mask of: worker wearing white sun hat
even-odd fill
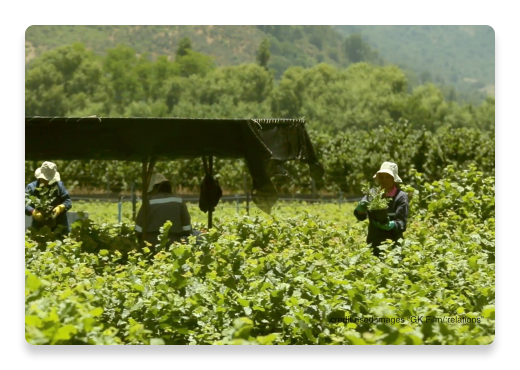
[[[31,226],[38,229],[44,226],[48,226],[53,231],[61,225],[64,235],[70,233],[70,228],[66,212],[71,209],[72,203],[69,195],[61,179],[56,163],[45,161],[35,172],[36,181],[29,183],[25,189],[26,199],[25,214],[33,218]],[[48,199],[49,206],[37,206],[34,201],[29,200],[31,196],[40,199],[45,195]]]
[[[373,177],[379,186],[380,191],[384,191],[383,198],[390,198],[388,206],[388,219],[384,222],[378,222],[367,209],[370,199],[366,194],[359,203],[354,212],[355,217],[361,221],[368,218],[370,222],[368,230],[367,243],[371,245],[376,255],[379,256],[380,252],[378,247],[384,241],[389,239],[395,242],[404,237],[403,234],[406,230],[408,211],[408,197],[406,193],[399,188],[398,184],[403,182],[398,173],[398,168],[397,164],[390,162],[384,162]]]

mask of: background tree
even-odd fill
[[[368,43],[365,42],[359,34],[354,34],[345,39],[343,46],[344,51],[350,62],[355,63],[363,61],[367,61],[368,62],[372,61],[376,61],[378,57],[377,55],[377,51],[373,51],[370,47]]]
[[[118,45],[116,48],[108,50],[104,65],[105,72],[108,78],[109,87],[108,92],[110,100],[111,110],[114,114],[122,113],[132,102],[146,99],[145,90],[140,82],[137,72],[137,67],[140,62],[134,49],[124,45]]]
[[[259,47],[257,51],[256,58],[257,63],[261,66],[267,69],[267,65],[269,61],[270,55],[270,44],[268,38],[264,38]]]
[[[43,55],[32,63],[31,67],[26,73],[25,85],[26,91],[25,98],[27,115],[48,115],[52,116],[65,115],[72,109],[82,109],[94,102],[106,101],[105,88],[106,83],[103,72],[103,67],[100,59],[78,42],[71,45],[54,49]]]
[[[185,55],[181,57],[177,58],[175,62],[179,71],[179,74],[184,77],[188,77],[192,75],[206,75],[207,73],[215,68],[215,63],[214,58],[205,55],[192,50],[188,49]]]
[[[179,42],[176,52],[176,60],[187,55],[188,54],[188,50],[192,50],[192,46],[191,39],[187,37],[183,37]]]

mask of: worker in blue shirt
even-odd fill
[[[32,217],[32,222],[31,226],[37,229],[47,226],[53,231],[62,226],[62,234],[67,234],[71,231],[66,212],[71,209],[72,203],[69,195],[61,179],[55,163],[45,161],[35,172],[35,176],[37,180],[28,184],[25,189],[26,199],[25,214]],[[47,205],[46,207],[41,206],[30,200],[30,195],[42,200],[45,196]]]

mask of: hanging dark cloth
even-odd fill
[[[219,201],[222,196],[222,190],[217,180],[210,174],[206,161],[205,156],[203,159],[204,166],[205,176],[203,180],[200,185],[200,189],[199,206],[200,210],[205,213],[209,211],[214,211],[216,206],[218,205]]]

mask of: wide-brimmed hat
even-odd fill
[[[36,169],[35,173],[35,177],[38,179],[44,179],[48,181],[49,183],[53,183],[61,180],[60,175],[57,171],[57,166],[55,163],[46,161],[47,162],[43,162],[40,168]]]
[[[380,173],[386,173],[391,175],[396,183],[402,183],[401,179],[398,175],[398,168],[397,164],[390,162],[384,162],[381,166],[380,170],[372,177],[376,178],[377,174]]]
[[[160,173],[153,173],[148,188],[148,192],[150,192],[152,191],[154,186],[160,184],[164,182],[169,182],[169,181],[165,176]]]

